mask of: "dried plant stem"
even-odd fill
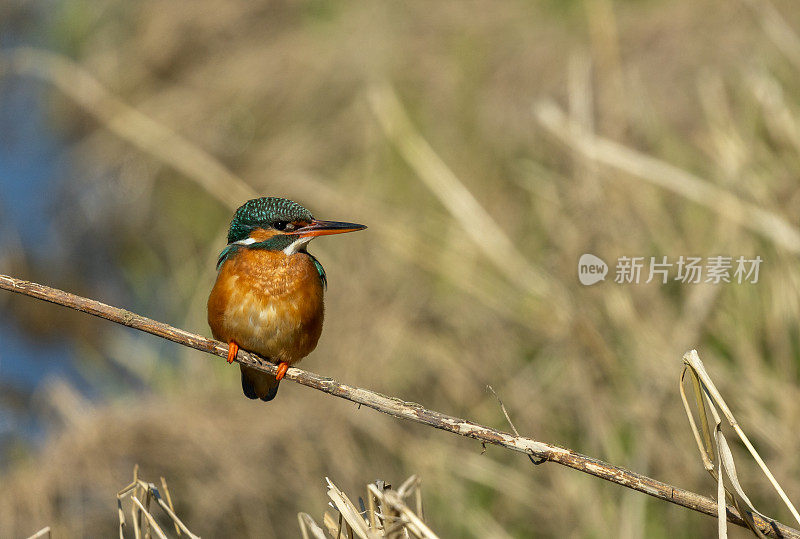
[[[167,539],[166,536],[150,513],[139,500],[136,496],[132,496],[131,498],[134,503],[138,508],[145,516],[148,522],[160,539]],[[150,534],[146,534],[146,536]]]
[[[710,443],[711,432],[702,399],[703,394],[715,421],[714,436],[719,438],[716,451],[720,466],[724,466],[736,492],[752,512],[756,511],[741,487],[737,478],[732,455],[727,447],[727,443],[719,428],[722,422],[716,407],[720,410],[759,466],[798,523],[800,523],[800,514],[788,497],[748,438],[739,425],[704,366],[696,350],[690,350],[684,356],[685,367],[681,379],[681,396],[706,468],[709,472],[713,468],[714,448]],[[688,369],[690,371],[702,423],[705,447],[701,441],[683,389],[683,380]],[[717,479],[722,483],[722,474],[717,472]]]
[[[670,485],[597,459],[579,454],[570,450],[524,437],[514,435],[425,408],[421,405],[386,396],[366,389],[349,386],[332,379],[295,368],[289,368],[284,378],[332,395],[367,406],[385,414],[423,424],[560,464],[675,504],[712,516],[717,516],[717,504],[710,498]],[[103,303],[45,286],[0,274],[0,288],[71,308],[167,339],[177,343],[221,357],[227,357],[227,345]],[[788,537],[800,539],[800,532],[777,522],[755,515],[755,522],[765,535],[773,537]],[[277,366],[246,351],[240,351],[235,361],[272,375],[277,374]],[[735,507],[728,506],[726,510],[728,521],[740,526],[747,526]]]
[[[176,520],[178,520],[176,516],[174,516],[174,506],[172,501],[170,492],[167,485],[165,477],[161,476],[160,478],[162,486],[168,507],[164,507],[164,502],[160,499],[158,499],[159,504],[173,517],[175,529],[178,536],[182,535],[181,534],[181,527]]]
[[[570,120],[554,102],[545,100],[537,104],[534,111],[538,120],[543,127],[571,148],[591,160],[621,171],[682,196],[714,211],[724,218],[752,231],[791,253],[800,253],[800,230],[780,214],[743,200],[731,192],[675,166],[602,137],[596,136]]]
[[[27,538],[30,539],[36,539],[46,537],[51,537],[51,530],[49,526],[40,530],[34,534]]]
[[[139,479],[139,467],[137,463],[134,467],[132,482],[116,494],[119,517],[119,539],[124,539],[125,518],[122,503],[123,498],[130,497],[132,503],[131,512],[135,538],[140,539],[142,526],[141,519],[143,514],[146,520],[144,532],[145,539],[149,539],[151,526],[157,535],[166,539],[164,532],[157,524],[150,511],[151,500],[155,500],[172,521],[175,526],[177,535],[181,536],[183,531],[190,539],[199,539],[199,537],[192,533],[176,515],[171,507],[172,503],[170,500],[169,505],[165,502],[153,483],[149,483]],[[161,477],[162,484],[166,493],[168,491],[165,478]],[[142,496],[146,497],[143,505],[138,498]]]
[[[303,539],[326,539],[324,532],[316,523],[309,514],[300,512],[302,513],[298,513],[298,521]]]
[[[511,239],[503,230],[415,128],[396,94],[389,84],[373,86],[368,94],[372,109],[385,134],[427,187],[432,191],[478,248],[482,250],[495,266],[522,289],[542,298],[549,299],[554,309],[564,304],[566,293],[558,288],[554,281],[545,277],[546,272],[526,259]]]

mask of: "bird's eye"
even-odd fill
[[[283,221],[279,221],[272,224],[273,228],[280,231],[292,231],[296,229],[296,226],[292,223]]]

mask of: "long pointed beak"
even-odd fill
[[[294,232],[301,237],[312,237],[344,233],[366,229],[366,225],[345,222],[313,220],[310,225],[300,228]]]

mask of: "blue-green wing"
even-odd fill
[[[317,270],[322,283],[325,290],[327,290],[327,279],[325,271],[323,267],[319,261],[312,254],[308,253],[312,260]]]
[[[225,261],[232,256],[233,256],[240,246],[235,244],[229,244],[220,254],[216,266],[217,271]]]

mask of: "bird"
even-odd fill
[[[208,322],[214,338],[228,344],[228,364],[234,361],[240,348],[257,354],[279,365],[277,375],[271,375],[240,364],[242,389],[245,396],[269,402],[276,396],[279,384],[289,366],[295,364],[314,350],[321,335],[324,315],[324,293],[327,287],[327,276],[321,263],[307,251],[307,244],[316,237],[362,230],[367,226],[354,223],[318,220],[303,205],[285,198],[263,197],[247,201],[235,211],[227,236],[227,245],[218,256],[216,280],[208,299]]]

